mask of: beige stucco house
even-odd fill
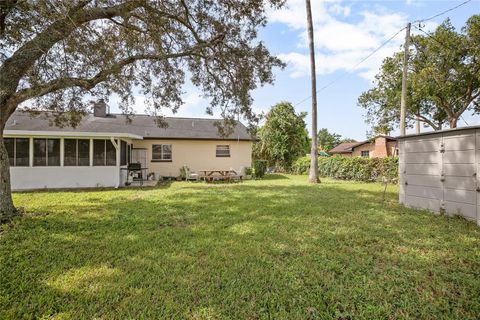
[[[220,136],[216,124],[219,120],[194,118],[166,118],[167,127],[163,128],[157,125],[154,117],[143,115],[132,116],[129,122],[124,114],[109,114],[105,103],[101,101],[94,105],[94,113],[85,116],[76,128],[50,126],[47,112],[32,117],[29,113],[18,111],[11,116],[4,131],[5,141],[10,160],[10,170],[13,190],[57,188],[118,187],[125,184],[127,177],[127,167],[129,163],[140,163],[145,170],[144,178],[179,177],[181,167],[188,166],[192,171],[209,170],[239,170],[251,166],[252,138],[244,125],[238,121],[229,137]]]
[[[349,157],[370,157],[368,158],[377,157],[379,158],[398,155],[397,139],[395,138],[384,135],[379,135],[371,139],[361,142],[347,143],[343,143],[336,146],[333,149],[329,150],[329,154],[334,155],[339,155]]]

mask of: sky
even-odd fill
[[[364,140],[369,127],[364,120],[364,110],[357,105],[359,95],[373,86],[373,80],[384,58],[399,50],[405,36],[404,30],[371,57],[354,69],[353,67],[401,29],[409,22],[430,17],[464,2],[466,0],[385,0],[381,1],[345,0],[311,0],[315,40],[317,79],[318,99],[318,128],[325,128],[342,136],[359,140]],[[275,83],[255,90],[253,107],[256,112],[267,112],[272,106],[281,101],[291,102],[298,112],[309,112],[311,105],[311,96],[309,54],[306,33],[306,17],[304,0],[287,0],[287,7],[278,11],[269,10],[268,15],[269,21],[266,27],[260,31],[259,37],[274,55],[288,64],[284,70],[274,69]],[[480,13],[480,0],[474,0],[458,8],[426,23],[424,30],[431,31],[446,18],[450,18],[453,25],[459,30],[471,15]],[[187,84],[185,88],[184,105],[174,116],[197,117],[209,117],[205,112],[208,102],[194,86]],[[480,116],[468,115],[464,116],[465,121],[460,121],[459,126],[480,124]],[[137,96],[135,109],[143,114],[143,97]],[[109,102],[115,112],[115,98]],[[312,126],[309,114],[306,120],[308,127]],[[324,89],[320,89],[337,79],[339,79]],[[412,34],[417,29],[412,28]],[[422,128],[422,131],[431,130]]]

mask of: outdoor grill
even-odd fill
[[[135,163],[129,163],[126,168],[127,172],[127,179],[125,183],[125,185],[129,185],[133,182],[140,182],[140,185],[143,185],[144,177],[144,175],[143,170],[146,173],[147,168],[142,168],[142,167],[141,163],[137,162]]]

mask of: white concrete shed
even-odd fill
[[[478,174],[480,166],[480,126],[474,127],[465,127],[398,137],[400,188],[399,199],[400,203],[408,207],[427,209],[436,213],[443,213],[449,215],[459,215],[476,222],[480,227],[480,178]]]

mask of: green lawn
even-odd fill
[[[457,218],[448,218],[403,208],[397,205],[397,187],[389,186],[386,202],[382,201],[383,186],[376,184],[350,183],[327,180],[317,186],[308,185],[304,176],[275,175],[263,180],[230,185],[176,182],[160,188],[92,191],[17,193],[14,197],[17,206],[26,208],[26,216],[3,228],[0,238],[0,319],[38,318],[67,319],[187,318],[200,319],[474,319],[480,318],[480,229],[473,223]]]

